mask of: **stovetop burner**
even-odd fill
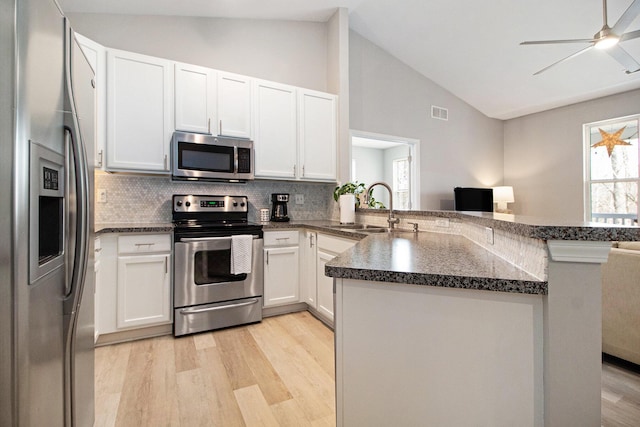
[[[187,195],[186,195],[174,195],[172,199],[172,216],[176,234],[197,233],[201,235],[207,233],[224,234],[261,233],[262,225],[248,221],[248,210],[249,202],[246,196]]]

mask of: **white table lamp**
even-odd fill
[[[493,188],[493,200],[497,205],[496,210],[494,211],[501,213],[512,213],[507,207],[507,203],[512,203],[516,200],[514,200],[513,186],[499,186]]]

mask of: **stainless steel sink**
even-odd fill
[[[373,230],[383,230],[387,228],[386,227],[363,224],[341,224],[339,225],[329,226],[329,228],[339,229],[345,231],[352,231]]]
[[[342,224],[328,227],[342,231],[350,232],[375,233],[389,233],[410,232],[414,232],[411,230],[399,229],[395,228],[391,228],[380,226],[371,225],[363,224]]]
[[[412,230],[401,229],[395,228],[379,227],[377,228],[372,228],[356,230],[359,232],[370,233],[372,234],[377,233],[414,233],[414,231]]]

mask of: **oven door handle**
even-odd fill
[[[185,315],[201,313],[207,312],[227,309],[234,308],[251,305],[258,303],[260,299],[254,298],[249,301],[238,303],[218,306],[198,309],[181,309],[179,314]]]
[[[179,238],[179,242],[189,243],[190,242],[202,242],[213,241],[226,240],[230,240],[232,236],[226,236],[222,237],[211,237],[189,238]],[[258,239],[261,238],[257,235],[253,235],[253,239]]]

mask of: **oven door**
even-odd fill
[[[252,265],[250,274],[234,275],[230,274],[231,236],[219,237],[178,238],[175,244],[174,269],[174,304],[176,308],[259,296],[263,295],[263,239],[255,235],[252,247]]]

